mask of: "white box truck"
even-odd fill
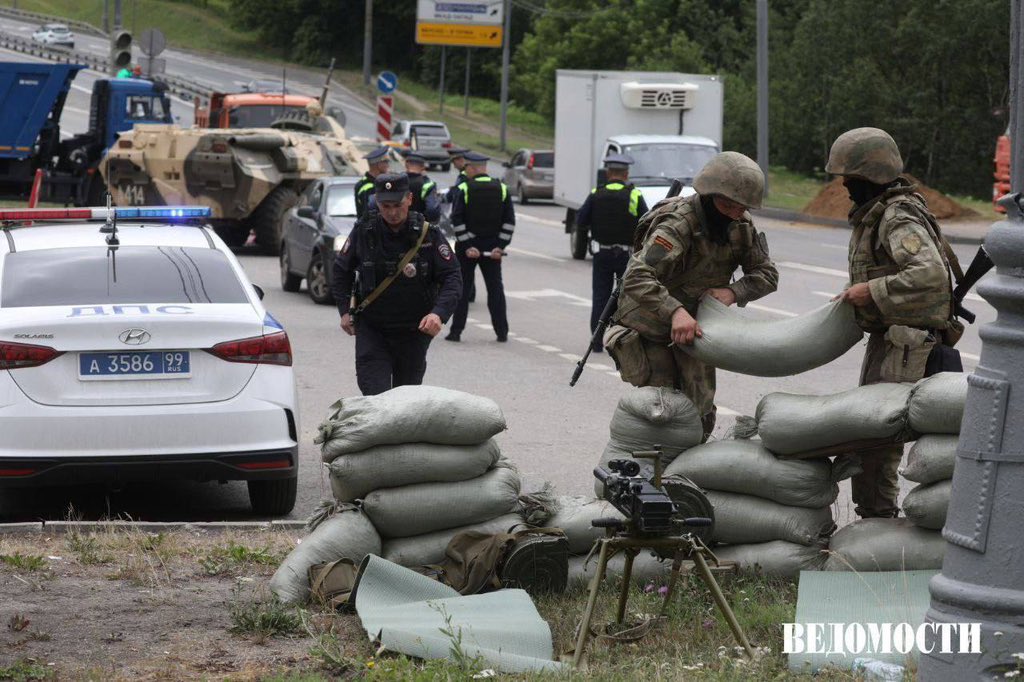
[[[556,87],[554,202],[567,208],[565,223],[573,258],[584,259],[589,250],[587,240],[579,238],[575,226],[575,213],[603,175],[601,162],[607,153],[626,153],[634,158],[629,180],[643,192],[648,207],[665,197],[673,179],[682,180],[687,194],[693,178],[706,162],[721,150],[723,118],[723,87],[719,76],[660,72],[557,70]]]

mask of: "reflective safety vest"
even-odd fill
[[[638,213],[641,191],[631,185],[625,185],[619,182],[612,182],[592,190],[591,205],[591,237],[603,245],[632,245],[639,218]]]
[[[357,216],[360,217],[365,213],[368,203],[369,197],[375,193],[375,179],[367,173],[355,186],[355,198],[356,202]]]
[[[464,197],[466,229],[477,237],[488,238],[498,238],[503,225],[504,203],[508,195],[508,187],[502,182],[485,175],[480,175],[459,185]]]
[[[410,189],[412,199],[411,210],[419,213],[424,214],[426,210],[426,199],[435,188],[437,184],[424,174],[416,173],[408,173]]]

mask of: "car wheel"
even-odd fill
[[[291,512],[294,507],[297,496],[297,476],[286,479],[247,481],[250,502],[253,512],[262,516],[280,516]]]
[[[329,285],[325,263],[323,258],[320,253],[316,252],[312,256],[306,277],[308,291],[311,298],[316,304],[326,305],[334,303],[334,297]]]
[[[518,196],[520,204],[525,205],[529,203],[529,200],[526,194],[522,183],[519,183],[518,188]]]
[[[279,255],[281,287],[285,292],[299,292],[302,279],[302,277],[292,273],[290,263],[290,256],[286,244],[282,242]]]
[[[577,227],[573,225],[570,235],[570,246],[572,257],[577,260],[585,260],[588,250],[588,240],[583,238]]]

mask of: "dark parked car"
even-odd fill
[[[531,199],[553,199],[554,163],[554,152],[550,150],[539,150],[521,149],[507,162],[502,164],[507,169],[504,175],[504,180],[510,191],[518,197],[520,203],[525,204]]]
[[[283,218],[280,257],[281,284],[283,291],[298,292],[303,278],[307,283],[307,289],[313,301],[320,304],[332,304],[334,300],[331,290],[332,265],[336,252],[340,250],[356,222],[356,211],[354,189],[359,177],[328,177],[313,182],[302,195],[297,205],[288,211]]]

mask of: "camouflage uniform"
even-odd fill
[[[858,325],[870,334],[861,372],[860,385],[888,382],[914,382],[924,377],[929,353],[952,323],[952,288],[948,263],[943,251],[941,234],[922,197],[902,178],[897,177],[903,166],[894,142],[884,131],[870,128],[853,130],[836,140],[826,171],[858,177],[889,186],[882,194],[852,210],[849,220],[853,229],[849,251],[850,284],[867,283],[872,299],[866,306],[855,308]],[[852,494],[858,516],[896,516],[898,490],[897,470],[904,450],[901,444],[863,456],[864,472],[852,478]]]
[[[623,372],[623,379],[640,386],[666,386],[679,388],[690,398],[704,417],[705,434],[709,434],[714,424],[715,369],[693,358],[675,346],[669,347],[672,315],[681,306],[695,317],[700,297],[710,288],[731,288],[739,305],[763,297],[777,288],[778,272],[769,257],[764,235],[757,233],[748,214],[728,225],[728,243],[717,243],[710,238],[707,219],[698,194],[684,198],[673,198],[662,201],[643,218],[638,233],[643,241],[636,245],[625,274],[615,321],[620,327],[609,332],[606,342]],[[638,350],[642,348],[646,368],[638,370],[624,366],[630,359],[622,357],[613,338],[623,335],[623,327],[635,330],[640,335],[632,340]],[[737,266],[742,268],[745,276],[732,283],[732,278]]]

